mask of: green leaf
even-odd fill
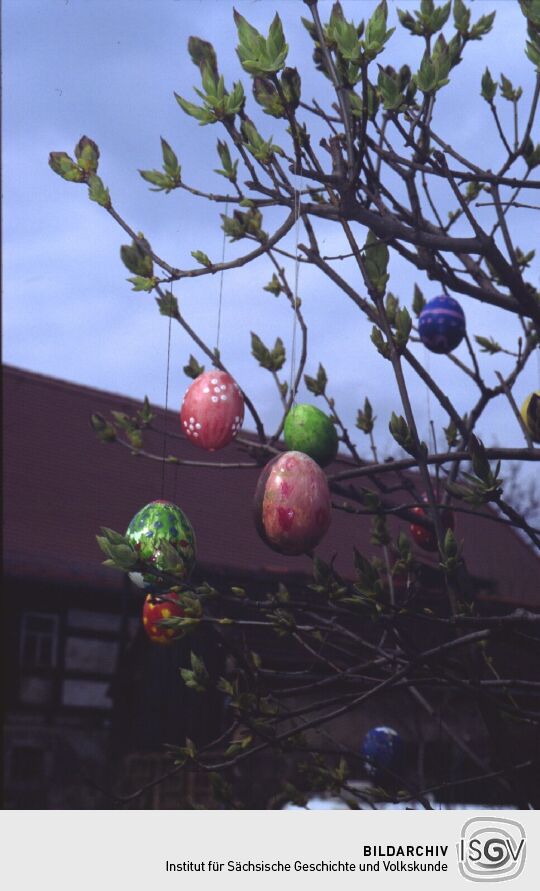
[[[150,191],[164,191],[169,192],[173,186],[171,186],[171,180],[168,175],[156,170],[139,170],[140,176],[146,181],[157,187]]]
[[[448,425],[448,426],[443,428],[448,447],[451,448],[457,445],[458,437],[458,432],[457,427],[453,420],[451,420]]]
[[[191,254],[198,263],[207,268],[213,265],[208,256],[204,252],[197,250],[191,252]]]
[[[491,13],[481,17],[472,27],[469,34],[469,39],[474,40],[479,40],[491,31],[496,14],[495,11]]]
[[[140,276],[136,276],[127,279],[133,286],[133,291],[141,292],[139,291],[151,292],[157,283],[157,280],[154,278],[148,278]]]
[[[486,456],[485,449],[482,442],[475,436],[471,435],[468,446],[471,457],[473,470],[477,477],[484,482],[488,482],[491,475],[491,470],[489,462]]]
[[[465,5],[462,0],[454,0],[454,5],[453,9],[454,17],[454,24],[457,31],[463,36],[467,35],[470,22],[471,12]]]
[[[212,44],[195,36],[191,36],[188,41],[188,51],[192,61],[201,71],[205,67],[209,67],[217,81],[219,75],[216,54]]]
[[[79,166],[85,173],[94,174],[97,172],[100,153],[97,144],[87,137],[83,135],[75,148],[75,156]]]
[[[272,59],[276,60],[280,58],[283,52],[287,50],[287,46],[285,39],[281,20],[278,14],[276,13],[269,29],[269,35],[267,39],[267,44],[268,56]]]
[[[176,155],[170,146],[163,137],[160,137],[162,150],[164,171],[169,176],[171,180],[180,182],[181,169]]]
[[[127,432],[127,438],[130,444],[135,451],[137,451],[141,449],[143,445],[143,438],[140,430],[134,429]]]
[[[342,57],[346,60],[355,64],[360,64],[361,60],[361,44],[357,32],[356,26],[352,22],[348,22],[343,18],[335,22],[333,29],[333,35],[339,51]]]
[[[133,423],[130,417],[124,412],[116,411],[112,410],[111,413],[114,419],[119,427],[124,430],[133,429]]]
[[[140,422],[143,426],[147,426],[152,421],[154,416],[151,408],[149,400],[145,395],[142,407],[138,412],[138,418]]]
[[[105,539],[111,544],[128,544],[127,539],[121,534],[107,527],[101,527],[101,531]]]
[[[140,236],[137,242],[134,242],[130,245],[122,245],[120,251],[122,261],[129,271],[138,276],[149,278],[153,277],[153,262],[150,253],[151,249],[149,244],[143,236]]]
[[[242,83],[239,81],[233,84],[233,88],[229,96],[224,98],[224,107],[225,115],[229,117],[233,117],[241,112],[245,104],[245,96]]]
[[[301,96],[301,78],[296,68],[285,67],[281,76],[281,85],[284,97],[287,103],[292,110],[296,110],[299,104]]]
[[[372,433],[376,418],[373,414],[372,406],[368,398],[366,396],[363,409],[357,411],[356,427],[366,434]]]
[[[233,756],[243,751],[248,748],[251,744],[253,740],[252,735],[246,735],[241,738],[236,740],[227,748],[225,752],[225,756],[228,757]]]
[[[501,89],[501,96],[508,101],[513,102],[517,102],[522,94],[522,88],[518,87],[514,89],[513,85],[509,79],[505,75],[501,73],[500,87]]]
[[[283,341],[278,337],[275,342],[274,348],[271,351],[253,331],[251,334],[251,348],[252,354],[262,368],[272,371],[277,372],[283,367],[286,357]]]
[[[481,352],[487,353],[493,355],[500,352],[503,348],[491,337],[487,338],[480,336],[475,336],[475,340],[479,345],[481,349]]]
[[[263,109],[265,113],[276,118],[280,118],[285,117],[285,110],[274,84],[269,80],[260,76],[254,76],[253,81],[253,94],[256,101]]]
[[[414,457],[417,457],[413,438],[405,418],[399,416],[392,412],[389,428],[391,434],[395,440],[403,449]]]
[[[406,347],[408,342],[412,326],[412,320],[406,307],[403,307],[396,312],[396,336],[395,340],[398,353],[402,354]]]
[[[209,109],[204,107],[201,107],[189,102],[182,97],[175,93],[176,100],[184,112],[199,121],[201,126],[214,123],[218,120],[215,113]]]
[[[180,319],[179,308],[177,298],[170,291],[166,291],[163,295],[156,298],[156,302],[158,306],[160,314],[171,318]]]
[[[90,200],[94,201],[103,207],[110,208],[111,204],[109,192],[108,188],[105,187],[101,179],[96,175],[90,175],[88,179],[89,195]]]
[[[281,285],[277,276],[274,272],[271,281],[265,286],[264,286],[263,290],[267,291],[277,297],[279,296],[282,290]]]
[[[372,326],[371,340],[380,354],[386,359],[390,359],[391,353],[390,345],[384,340],[381,330],[376,326]]]
[[[404,97],[401,92],[398,79],[389,75],[382,67],[379,72],[378,81],[378,87],[383,103],[385,110],[395,110],[402,104]]]
[[[540,31],[536,31],[531,27],[529,25],[528,32],[530,39],[526,43],[526,55],[531,62],[535,65],[537,73],[540,73]]]
[[[436,67],[429,55],[425,54],[422,60],[420,68],[417,73],[413,76],[414,81],[419,90],[427,94],[433,92],[437,89],[438,77],[438,72]]]
[[[51,152],[49,156],[49,165],[53,171],[67,181],[74,182],[83,182],[87,180],[84,171],[64,152]]]
[[[395,295],[388,291],[385,302],[385,309],[386,315],[391,325],[395,327],[396,321],[396,314],[399,307],[399,299]]]
[[[124,542],[118,543],[114,543],[105,536],[96,536],[96,540],[100,548],[116,568],[125,571],[130,571],[134,569],[138,562],[138,556],[132,547],[128,544]]]
[[[489,103],[493,102],[497,89],[497,83],[494,81],[488,68],[486,67],[485,71],[482,77],[481,84],[481,96]]]
[[[92,428],[98,437],[102,442],[109,443],[116,441],[116,432],[114,426],[108,423],[104,417],[97,413],[91,414],[90,423]]]
[[[184,374],[190,378],[195,379],[201,375],[204,371],[204,366],[199,364],[193,355],[190,354],[189,360],[188,364],[183,367]]]
[[[370,230],[367,237],[364,247],[364,260],[366,271],[371,287],[380,294],[384,293],[389,277],[387,273],[387,268],[389,260],[389,254],[387,246],[377,238],[375,234]]]
[[[281,370],[285,362],[286,358],[286,353],[284,345],[282,340],[278,337],[275,342],[274,348],[273,348],[271,356],[272,356],[273,368],[276,371]]]
[[[237,179],[238,161],[232,162],[230,152],[228,146],[225,142],[218,140],[217,145],[217,149],[223,168],[223,169],[214,171],[234,183]]]
[[[326,371],[322,363],[319,363],[317,374],[315,378],[311,377],[305,373],[304,377],[304,381],[308,391],[312,393],[316,396],[321,396],[325,394],[328,380]]]
[[[233,241],[239,240],[247,236],[250,236],[258,241],[263,242],[267,239],[267,234],[261,229],[262,221],[262,213],[256,208],[250,208],[245,212],[235,210],[232,217],[221,214],[223,232]]]
[[[220,677],[217,684],[217,689],[229,696],[233,696],[235,691],[233,686],[225,677]]]
[[[272,143],[272,136],[267,142],[263,139],[252,122],[247,118],[242,121],[241,130],[246,146],[252,155],[263,164],[269,164],[274,154],[279,154],[283,156],[284,152],[280,147]]]
[[[237,53],[244,70],[253,75],[262,75],[276,73],[284,67],[288,52],[288,46],[285,40],[281,21],[277,13],[271,24],[267,40],[240,14],[234,9],[234,17],[237,29],[239,41]]]
[[[540,28],[540,0],[519,0],[522,13],[527,19],[530,25]]]
[[[396,28],[386,29],[388,9],[386,0],[382,0],[376,8],[369,20],[366,26],[363,43],[364,48],[367,60],[372,59],[380,52]]]
[[[418,285],[415,282],[414,290],[413,303],[412,307],[414,312],[417,317],[419,317],[426,304],[426,301],[422,292]]]
[[[397,12],[400,23],[404,28],[414,35],[421,36],[423,33],[423,27],[422,23],[419,19],[415,19],[411,13],[397,8]]]
[[[531,139],[529,137],[524,144],[522,154],[529,170],[533,169],[540,164],[540,143],[535,146]]]
[[[368,111],[368,118],[372,121],[375,117],[379,107],[379,100],[377,92],[368,81],[367,101]],[[363,115],[363,98],[353,91],[349,91],[349,99],[351,107],[351,112],[354,117],[361,118]]]

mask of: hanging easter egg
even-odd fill
[[[147,595],[143,605],[142,619],[144,630],[151,641],[160,644],[170,644],[183,635],[182,629],[177,629],[166,626],[163,621],[171,618],[182,617],[186,614],[177,596],[173,591],[158,597],[151,594]]]
[[[309,404],[300,404],[293,407],[287,415],[284,426],[284,438],[288,449],[305,453],[323,467],[333,461],[336,456],[338,448],[338,438],[335,426],[327,415],[318,408]]]
[[[438,545],[436,531],[433,523],[429,520],[429,527],[422,524],[411,523],[409,529],[412,537],[416,544],[424,550],[433,552],[438,550]],[[453,513],[448,507],[438,513],[439,514],[444,531],[448,529],[454,529],[454,517]],[[423,518],[428,519],[428,515],[424,508],[418,506],[411,508],[410,512],[415,515]],[[421,500],[427,503],[427,496],[424,492]]]
[[[362,744],[361,751],[366,771],[372,778],[381,781],[392,779],[391,773],[399,773],[403,758],[403,742],[397,731],[390,727],[384,726],[379,726],[369,730],[365,736]]]
[[[271,460],[262,471],[255,493],[254,504],[255,525],[260,536],[272,549],[286,555],[298,555],[310,550],[318,544],[329,527],[331,515],[330,495],[326,478],[319,466],[307,455],[298,451],[288,451]]]
[[[418,325],[419,334],[422,342],[430,351],[440,354],[448,354],[456,348],[464,337],[466,329],[465,316],[460,304],[453,297],[442,295],[429,300],[420,315]]]
[[[181,407],[180,416],[182,431],[193,444],[207,451],[214,451],[222,448],[232,441],[242,425],[244,414],[244,400],[238,384],[227,372],[216,370],[212,370],[199,375],[187,390]]]
[[[540,390],[530,394],[525,400],[521,408],[521,416],[530,435],[532,440],[537,443],[540,443]]]
[[[178,506],[165,500],[156,500],[143,507],[132,519],[126,532],[126,538],[136,551],[141,560],[151,563],[158,569],[166,569],[167,561],[162,549],[163,541],[173,546],[179,555],[179,568],[174,572],[175,576],[182,580],[188,578],[193,568],[196,557],[196,542],[193,529],[187,517]],[[135,584],[142,588],[155,587],[168,583],[158,577],[149,573],[130,573],[130,577]]]

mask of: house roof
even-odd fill
[[[133,456],[120,446],[101,443],[90,428],[89,416],[96,411],[107,417],[112,409],[133,415],[140,403],[125,397],[4,365],[4,560],[8,574],[37,581],[44,578],[119,591],[124,587],[122,574],[102,566],[102,555],[94,539],[102,525],[124,532],[132,516],[145,504],[162,496],[162,463]],[[198,564],[202,572],[212,570],[278,576],[312,571],[307,557],[284,557],[272,551],[257,537],[252,518],[252,498],[260,470],[166,465],[163,497],[177,503],[191,520],[198,540]],[[527,606],[539,605],[540,560],[512,529],[497,523],[456,514],[456,536],[464,541],[464,554],[470,573],[492,586],[490,599]],[[378,551],[370,542],[370,518],[334,511],[331,528],[316,552],[327,561],[336,553],[336,569],[347,575],[353,572],[352,557],[354,545],[367,556]],[[185,460],[202,460],[213,464],[250,460],[235,442],[215,455],[199,451],[185,439],[168,437],[167,452]],[[163,453],[163,434],[147,432],[144,447],[157,454]],[[167,428],[171,434],[181,434],[177,411],[167,412]],[[155,409],[155,425],[162,430],[165,425],[165,410]],[[405,521],[390,520],[391,531],[406,530]]]

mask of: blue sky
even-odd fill
[[[3,0],[4,119],[3,124],[4,234],[4,361],[39,372],[164,404],[167,321],[158,315],[152,296],[132,293],[118,252],[126,237],[102,209],[87,199],[85,187],[65,182],[51,172],[47,164],[49,150],[70,151],[83,133],[94,139],[101,148],[100,172],[117,208],[136,231],[143,231],[159,254],[176,266],[194,265],[189,252],[199,248],[213,258],[221,257],[220,209],[178,191],[167,196],[150,192],[136,169],[160,167],[160,134],[168,140],[178,154],[186,183],[218,191],[225,182],[210,171],[219,166],[216,151],[217,127],[200,127],[176,106],[173,90],[191,100],[199,77],[187,54],[186,41],[192,33],[213,41],[227,84],[240,77],[249,93],[248,79],[235,55],[236,37],[230,0]],[[382,450],[394,446],[386,429],[390,412],[401,410],[390,367],[376,353],[369,338],[371,328],[346,299],[314,270],[302,265],[298,289],[310,329],[309,373],[315,373],[318,361],[325,363],[338,409],[353,429],[356,410],[368,394],[378,417],[378,437]],[[469,47],[463,63],[452,76],[452,86],[441,92],[436,121],[438,131],[474,161],[495,166],[499,157],[496,134],[487,107],[479,97],[481,73],[488,64],[495,79],[502,71],[524,90],[524,107],[532,90],[535,70],[524,54],[525,23],[514,0],[474,1],[473,17],[497,9],[496,29],[486,39]],[[279,334],[288,348],[292,337],[289,306],[262,290],[271,275],[266,260],[225,276],[221,344],[223,359],[256,402],[270,427],[278,418],[279,406],[272,380],[250,357],[250,329],[271,344]],[[304,97],[324,100],[329,90],[322,76],[311,68],[311,44],[299,20],[308,10],[300,0],[237,0],[236,7],[257,27],[266,31],[275,9],[279,10],[291,49],[288,61],[302,72]],[[187,318],[209,343],[215,342],[219,280],[213,276],[175,286]],[[518,324],[503,314],[461,297],[470,332],[492,335],[513,349]],[[472,400],[468,381],[443,357],[433,356],[417,345],[415,352],[463,412]],[[173,327],[169,405],[178,407],[188,382],[181,370],[191,352],[202,358],[177,325]],[[487,441],[516,445],[522,442],[520,431],[502,399],[487,412],[481,431]],[[415,280],[430,298],[439,290],[393,256],[390,288],[410,307]],[[398,27],[381,62],[418,64],[422,44]],[[523,211],[511,219],[523,250],[535,247],[533,211]],[[423,436],[427,436],[428,402],[425,386],[410,378],[411,392]],[[335,226],[318,226],[320,241],[329,254],[344,251],[343,239]],[[519,402],[538,385],[538,367],[534,360],[514,391]],[[348,18],[368,17],[375,4],[369,0],[343,3]],[[280,137],[280,122],[252,111],[264,134]],[[495,382],[494,371],[508,368],[503,356],[484,360],[488,382]],[[226,246],[227,260],[242,252],[241,243]],[[430,399],[430,411],[435,421],[447,421]],[[390,3],[390,24],[397,24],[396,3]],[[538,263],[528,275],[538,287]],[[347,274],[359,285],[354,267],[347,266]],[[321,11],[325,21],[331,4],[323,1]],[[413,9],[418,5],[401,0],[399,7]],[[367,453],[367,443],[358,431],[358,440]]]

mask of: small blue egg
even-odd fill
[[[361,754],[364,759],[366,772],[374,779],[382,781],[391,779],[391,773],[399,772],[403,756],[403,741],[397,731],[390,727],[380,726],[370,729],[364,738],[361,749]]]
[[[460,304],[453,297],[441,295],[428,302],[420,314],[418,328],[422,343],[432,352],[440,354],[448,354],[456,348],[464,337],[466,329],[465,316]]]

